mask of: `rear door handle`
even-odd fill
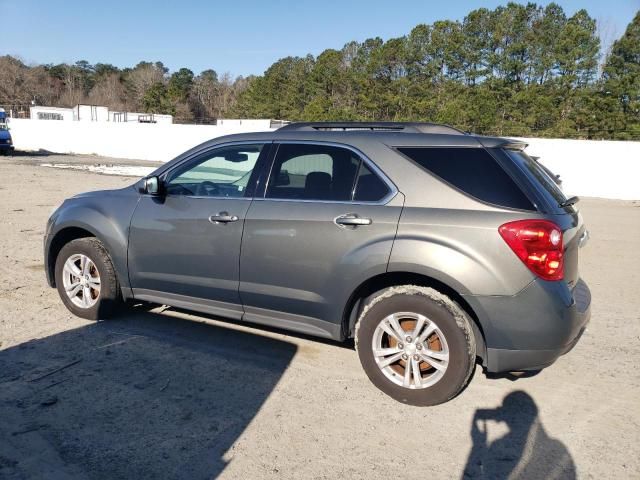
[[[212,215],[208,217],[210,222],[215,224],[220,223],[226,223],[235,222],[239,220],[239,217],[235,215],[231,215],[230,216],[228,212],[221,212],[216,215]]]
[[[338,217],[333,221],[340,226],[364,226],[372,224],[372,220],[370,218],[366,218],[360,217],[356,214],[346,214]]]

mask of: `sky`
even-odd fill
[[[181,0],[0,0],[0,22],[1,30],[0,55],[8,54],[20,57],[27,64],[59,63],[86,60],[90,63],[110,63],[120,67],[134,66],[140,61],[162,61],[172,72],[184,66],[197,73],[213,67],[218,73],[229,72],[234,75],[260,74],[279,58],[290,56],[316,55],[328,48],[338,49],[351,40],[361,41],[378,36],[384,39],[406,35],[415,25],[444,19],[461,20],[471,10],[482,7],[493,8],[508,1],[330,0],[317,1],[295,0]],[[606,37],[619,37],[640,7],[640,0],[556,0],[569,16],[584,7],[594,19],[604,22]],[[538,1],[542,6],[550,2]]]

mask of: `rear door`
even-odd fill
[[[238,291],[239,281],[239,257],[244,219],[253,196],[253,191],[263,158],[266,158],[270,144],[258,143],[245,143],[214,148],[191,159],[169,171],[164,177],[165,193],[162,197],[143,195],[131,221],[128,258],[131,283],[135,298],[216,313],[238,319],[243,315]]]
[[[385,271],[402,206],[402,197],[395,188],[371,162],[358,152],[344,146],[297,142],[274,145],[275,154],[263,198],[255,198],[247,214],[243,238],[240,268],[240,293],[245,311],[244,319],[258,323],[264,323],[333,338],[340,338],[343,308],[356,286],[365,279]]]

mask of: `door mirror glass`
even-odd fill
[[[160,195],[160,182],[157,176],[152,176],[154,177],[149,177],[145,179],[144,184],[144,188],[146,194],[153,195]]]

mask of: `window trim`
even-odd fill
[[[429,175],[436,180],[442,183],[468,198],[476,202],[492,207],[517,212],[530,213],[538,213],[539,209],[537,203],[532,199],[529,190],[524,188],[521,181],[515,177],[511,171],[505,167],[502,160],[496,157],[490,149],[483,146],[478,146],[466,145],[462,146],[440,145],[394,145],[392,148],[396,153],[409,161],[418,168]],[[429,169],[424,167],[404,153],[400,151],[401,148],[440,149],[444,148],[451,149],[480,149],[485,151],[497,164],[522,192],[526,199],[530,201],[534,209],[523,209],[496,204],[479,198],[465,191],[448,181]]]
[[[256,192],[255,201],[265,201],[288,202],[358,205],[386,205],[400,192],[395,185],[381,169],[362,152],[356,148],[349,145],[333,142],[314,141],[306,140],[287,140],[277,141],[273,141],[273,147],[270,156],[268,174],[260,192]],[[312,145],[341,148],[348,150],[357,155],[360,161],[352,189],[352,200],[326,200],[304,199],[282,199],[266,197],[267,189],[275,165],[275,161],[279,148],[283,144],[292,145]],[[353,201],[353,195],[357,181],[358,175],[362,162],[366,163],[367,167],[385,183],[389,190],[388,195],[377,201]]]
[[[195,163],[203,156],[215,151],[229,147],[248,145],[255,145],[262,144],[264,149],[260,152],[252,173],[256,172],[254,191],[251,196],[234,197],[220,196],[182,195],[166,195],[172,198],[177,197],[195,199],[237,200],[252,200],[256,199],[257,189],[262,177],[263,164],[268,164],[270,160],[271,152],[273,141],[269,141],[262,140],[260,141],[238,141],[222,143],[199,150],[183,160],[160,173],[159,178],[165,183],[169,175],[174,171],[191,163]],[[264,153],[264,161],[261,162],[261,158]],[[265,147],[268,151],[264,152]],[[248,187],[251,183],[251,178]]]

